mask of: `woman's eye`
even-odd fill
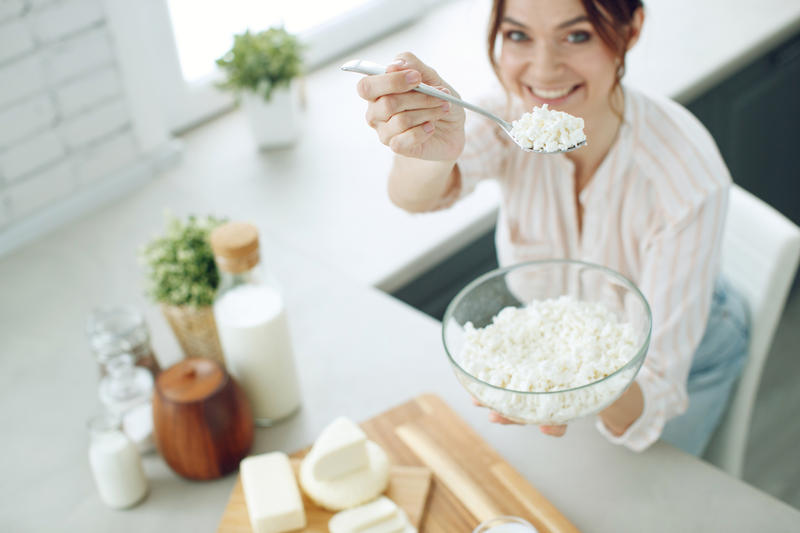
[[[516,30],[511,30],[505,33],[505,37],[509,40],[515,42],[522,42],[528,40],[528,36],[524,32]]]
[[[589,40],[590,36],[589,32],[585,31],[576,31],[568,34],[567,37],[567,41],[571,43],[581,43]]]

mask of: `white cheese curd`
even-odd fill
[[[512,122],[511,134],[520,145],[526,148],[539,151],[554,152],[568,149],[586,140],[584,132],[584,122],[582,118],[575,117],[564,112],[549,109],[547,103],[540,107],[534,107],[530,113],[524,113],[519,119]]]
[[[562,296],[555,299],[537,300],[522,308],[507,307],[500,311],[487,327],[475,328],[469,321],[464,327],[464,342],[458,357],[459,364],[465,371],[484,382],[506,390],[495,389],[476,382],[457,372],[460,382],[482,403],[514,421],[542,424],[557,424],[596,412],[614,401],[630,382],[637,369],[631,368],[605,381],[583,389],[552,394],[521,394],[508,391],[545,392],[563,391],[598,381],[614,373],[632,359],[638,346],[634,330],[630,323],[619,321],[614,313],[602,304],[582,301],[569,296]]]

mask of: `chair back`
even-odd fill
[[[800,251],[800,229],[776,210],[740,187],[733,185],[730,192],[726,225],[724,230],[722,249],[722,272],[748,301],[751,319],[751,326],[749,352],[742,374],[732,393],[729,405],[704,454],[705,458],[735,477],[741,478],[751,417],[764,365],[797,268]]]

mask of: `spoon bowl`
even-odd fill
[[[546,154],[566,153],[582,147],[586,144],[585,140],[575,145],[562,150],[552,151],[538,150],[524,146],[511,132],[512,128],[512,124],[495,115],[487,110],[475,105],[443,92],[431,86],[424,84],[419,84],[414,90],[421,93],[447,101],[482,115],[498,124],[501,128],[513,141],[521,149],[525,151]],[[376,63],[364,60],[353,60],[343,64],[340,68],[344,71],[371,75],[384,74],[386,71],[386,67]]]

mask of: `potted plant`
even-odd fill
[[[162,311],[175,334],[185,356],[204,357],[215,359],[224,365],[223,353],[218,336],[212,308],[219,277],[208,237],[212,230],[226,221],[212,216],[200,217],[191,215],[184,221],[168,214],[165,233],[153,239],[142,248],[141,257],[147,268],[148,296],[161,305]]]
[[[296,140],[298,133],[299,102],[298,91],[293,82],[302,72],[302,46],[297,38],[281,27],[275,27],[255,34],[248,31],[234,36],[233,47],[215,62],[226,74],[226,81],[220,84],[221,88],[236,92],[248,117],[256,141],[260,148],[269,148],[289,145]]]

